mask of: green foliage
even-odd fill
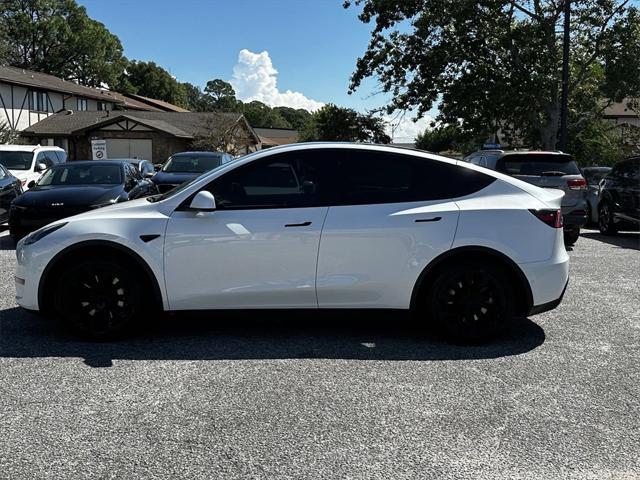
[[[258,101],[254,101],[242,104],[240,109],[251,126],[255,128],[291,128],[291,124],[284,119],[278,110]]]
[[[306,127],[310,120],[312,115],[310,112],[304,109],[296,109],[289,107],[274,107],[273,109],[279,113],[280,115],[293,129],[302,130]]]
[[[10,128],[8,124],[4,120],[0,120],[0,145],[5,144],[12,144],[19,143],[20,139],[18,132]]]
[[[121,43],[118,38],[107,30],[104,25],[88,17],[85,8],[77,5],[76,0],[2,0],[0,12],[0,30],[2,37],[0,44],[0,54],[4,49],[6,62],[14,66],[51,74],[89,86],[113,85],[123,70],[126,60],[123,56]]]
[[[362,7],[359,17],[363,22],[375,24],[367,51],[358,61],[351,80],[350,91],[357,89],[365,78],[372,76],[378,79],[383,92],[391,93],[391,101],[386,107],[387,112],[415,109],[419,118],[438,102],[440,112],[436,120],[443,125],[460,125],[461,130],[480,138],[499,131],[506,142],[534,147],[555,148],[559,127],[562,47],[561,40],[563,2],[552,0],[387,0],[356,0],[345,2],[345,7],[355,4]],[[572,22],[571,51],[572,73],[570,87],[572,92],[591,82],[593,100],[604,98],[618,99],[640,93],[640,15],[628,0],[582,0],[572,2]],[[595,68],[602,72],[595,84],[591,74]],[[579,110],[583,107],[573,102],[571,108]]]
[[[125,71],[120,78],[117,85],[117,89],[126,93],[132,93],[165,101],[186,108],[188,105],[188,100],[187,91],[184,85],[180,83],[164,69],[153,62],[131,61],[127,66]]]
[[[392,140],[385,132],[385,122],[379,117],[361,114],[352,109],[339,107],[328,103],[312,115],[310,121],[301,133],[301,141],[336,141],[357,142],[388,143]]]

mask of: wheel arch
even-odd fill
[[[421,290],[429,287],[440,271],[448,265],[461,262],[465,260],[487,260],[501,266],[509,276],[515,287],[515,306],[517,315],[527,315],[533,305],[533,297],[530,284],[524,273],[514,261],[502,252],[484,246],[462,246],[445,252],[433,260],[423,269],[414,286],[411,297],[411,310],[419,306]]]
[[[128,247],[112,241],[104,240],[87,240],[67,247],[59,252],[49,261],[40,278],[38,289],[38,303],[41,312],[51,312],[52,307],[51,302],[51,298],[52,289],[47,288],[48,283],[55,279],[55,275],[65,262],[80,255],[84,255],[112,253],[123,259],[132,260],[134,264],[140,271],[151,288],[153,304],[156,309],[163,310],[163,300],[159,281],[151,268],[145,260],[137,253]]]

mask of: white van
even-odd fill
[[[29,189],[32,181],[37,181],[45,170],[53,165],[67,161],[67,153],[61,148],[53,146],[27,145],[0,145],[0,162],[10,173],[21,181],[24,190]]]

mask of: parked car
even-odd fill
[[[9,211],[11,203],[15,198],[23,193],[21,182],[8,171],[4,166],[0,165],[0,224],[7,222],[9,215]]]
[[[605,167],[595,166],[593,167],[585,167],[581,169],[583,176],[587,182],[587,216],[588,222],[598,223],[598,199],[600,186],[600,182],[604,177],[604,176],[611,171],[611,167]]]
[[[29,184],[33,181],[37,181],[45,170],[60,163],[66,162],[67,158],[66,152],[62,149],[54,146],[12,145],[0,145],[0,164],[4,166],[11,174],[20,180],[24,190],[29,189]]]
[[[28,233],[54,221],[96,208],[156,193],[156,188],[149,179],[144,179],[137,169],[126,161],[106,160],[108,161],[77,161],[56,165],[46,171],[37,183],[30,186],[30,190],[14,200],[11,206],[9,218],[10,233],[16,240]]]
[[[17,245],[16,301],[26,309],[55,314],[87,337],[107,338],[123,333],[150,312],[228,309],[330,309],[341,308],[412,309],[418,320],[440,330],[456,341],[474,342],[489,339],[509,323],[513,315],[532,315],[558,306],[568,281],[569,259],[563,243],[561,205],[562,191],[541,188],[467,163],[417,151],[362,144],[314,143],[270,148],[241,157],[164,194],[92,211],[56,222],[29,235]]]
[[[147,178],[151,178],[155,173],[155,169],[154,164],[149,161],[145,159],[131,158],[123,158],[119,159],[111,159],[114,160],[119,160],[126,161],[133,165],[140,173],[143,177]]]
[[[637,230],[640,226],[640,157],[635,157],[617,163],[605,177],[601,183],[598,206],[598,212],[599,218],[598,223],[601,233],[609,235],[614,234],[621,230]]]
[[[202,174],[230,161],[234,158],[230,154],[215,152],[181,152],[173,155],[165,162],[161,168],[152,178],[153,182],[157,185],[161,193],[166,192],[185,182],[191,181]]]
[[[560,152],[484,150],[476,152],[465,158],[465,161],[501,172],[542,188],[559,189],[564,191],[565,195],[562,201],[562,209],[564,228],[564,239],[567,246],[573,245],[579,238],[580,228],[587,223],[587,184],[576,163],[570,155]]]

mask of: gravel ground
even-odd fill
[[[5,233],[0,233],[0,478],[277,478],[328,479],[478,478],[640,479],[640,234],[609,238],[588,230],[572,250],[572,276],[564,302],[554,311],[516,322],[510,332],[490,345],[472,348],[451,346],[416,333],[403,316],[361,313],[314,315],[301,313],[270,315],[245,313],[208,318],[176,317],[165,321],[151,333],[118,343],[95,344],[78,341],[52,324],[15,308],[13,284],[14,250]]]

